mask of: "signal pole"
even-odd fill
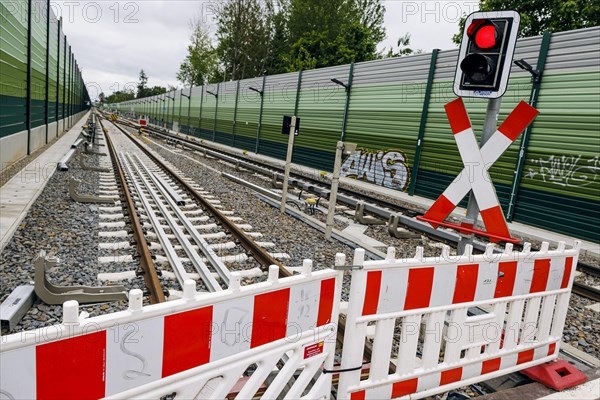
[[[494,133],[496,131],[499,112],[501,107],[502,97],[489,99],[488,102],[484,124],[479,147],[481,148]],[[477,224],[479,213],[479,209],[472,191],[471,191],[468,202],[466,215],[461,224],[461,225],[474,226]],[[457,248],[457,254],[463,254],[467,244],[473,244],[474,234],[465,234],[461,233],[459,242]]]

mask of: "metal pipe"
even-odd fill
[[[257,129],[257,139],[256,144],[255,153],[258,153],[259,149],[260,141],[260,134],[262,125],[262,121],[264,102],[264,94],[266,79],[266,75],[263,75],[261,90],[259,91],[255,89],[253,90],[259,93],[261,100],[260,104],[259,119]],[[251,90],[254,88],[250,88]]]
[[[27,38],[27,65],[26,80],[27,78],[26,87],[26,118],[27,140],[27,155],[31,155],[31,110],[32,106],[31,102],[32,92],[32,83],[31,85],[32,77],[32,0],[28,0]]]
[[[501,107],[502,97],[493,99],[489,99],[482,133],[480,140],[480,148],[489,140],[496,130],[499,112]],[[472,191],[471,190],[467,206],[467,213],[462,222],[464,224],[475,226],[477,222],[479,214],[479,207]],[[463,254],[464,251],[467,244],[473,244],[474,235],[472,234],[467,235],[461,234],[457,249],[457,254]]]
[[[69,150],[58,163],[58,169],[61,171],[68,171],[69,169],[68,165],[67,164],[75,153],[78,147],[84,140],[83,138],[79,138],[72,144],[70,149]]]

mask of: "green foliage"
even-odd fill
[[[128,89],[121,91],[116,91],[106,98],[106,103],[112,104],[113,103],[119,103],[124,101],[133,100],[135,97],[133,90],[126,90]]]
[[[144,70],[142,69],[139,75],[139,80],[137,86],[137,94],[134,98],[142,98],[155,95],[164,93],[168,90],[161,86],[154,86],[151,88],[147,87],[148,77]],[[121,92],[114,92],[117,93],[127,93],[125,94],[131,93],[127,90]],[[112,100],[107,102],[112,103]]]
[[[600,25],[600,2],[596,0],[480,0],[480,11],[505,10],[517,10],[521,15],[520,37],[527,37],[540,35],[545,32],[558,32]],[[460,44],[466,16],[461,19],[459,33],[453,36],[454,43]]]
[[[385,31],[383,27],[383,20],[385,9],[380,0],[331,0],[327,1],[315,0],[291,0],[288,24],[291,49],[288,59],[288,71],[295,71],[300,69],[317,68],[352,62],[357,62],[373,60],[377,57],[376,46],[385,36]]]
[[[154,86],[151,88],[147,88],[146,91],[146,96],[152,96],[165,93],[167,92],[167,89],[165,87],[159,86]]]
[[[194,26],[187,57],[181,65],[177,78],[185,85],[199,85],[210,82],[242,79],[272,74],[378,59],[376,45],[386,37],[383,24],[385,9],[381,0],[226,0],[215,12],[217,45],[213,48],[207,31],[203,30],[197,22]]]
[[[288,71],[292,71],[303,70],[345,64],[352,62],[367,61],[372,60],[376,58],[376,43],[369,30],[357,21],[355,21],[346,27],[332,40],[327,37],[327,33],[323,32],[312,31],[304,34],[292,45],[289,61]]]
[[[259,76],[265,73],[265,67],[269,52],[270,33],[268,7],[263,5],[261,0],[227,0],[223,6],[218,9],[216,15],[218,44],[216,50],[220,63],[223,67],[224,73],[223,80],[235,80]]]
[[[190,37],[191,42],[187,49],[188,53],[181,65],[177,74],[177,78],[184,86],[201,85],[211,80],[217,66],[217,60],[216,51],[213,45],[207,28],[203,26],[200,18],[196,18],[195,20],[191,21],[190,26],[192,33]]]

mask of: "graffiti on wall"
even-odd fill
[[[392,189],[404,191],[408,186],[410,179],[410,174],[407,159],[404,153],[398,150],[372,150],[364,148],[358,148],[355,152],[350,155],[344,162],[341,168],[341,176],[359,180],[386,187]]]
[[[536,166],[529,168],[526,178],[534,179],[540,177],[543,181],[564,187],[582,187],[587,186],[595,182],[600,171],[600,157],[596,156],[589,159],[580,155],[576,156],[560,156],[552,155],[546,158],[540,158],[529,160]]]

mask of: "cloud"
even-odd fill
[[[461,16],[470,14],[478,9],[479,0],[469,0],[453,1],[449,0],[435,1],[428,0],[424,1],[410,1],[388,0],[384,2],[386,8],[385,23],[387,38],[379,46],[380,50],[393,46],[396,47],[398,38],[407,33],[411,35],[410,47],[414,50],[420,49],[427,53],[436,48],[443,49],[455,49],[456,45],[452,41],[452,36],[458,32],[459,21]]]

